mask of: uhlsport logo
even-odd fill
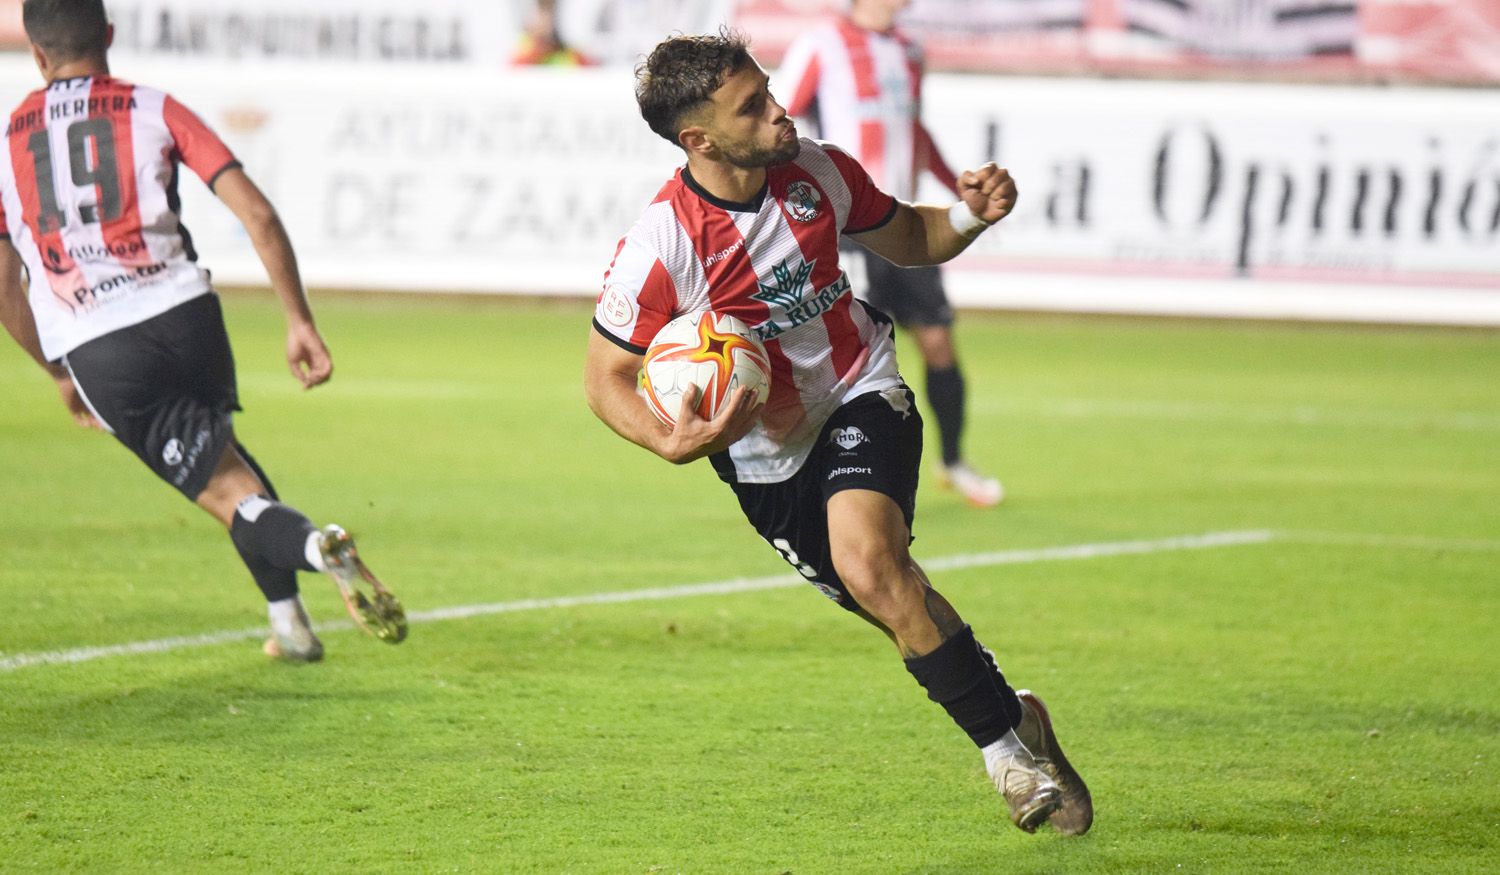
[[[834,428],[829,439],[846,451],[852,451],[861,444],[870,441],[858,427],[851,426],[846,428]]]
[[[788,185],[783,202],[789,214],[795,219],[801,222],[808,222],[818,217],[820,213],[819,207],[822,199],[821,195],[816,188],[804,181],[798,180]]]
[[[173,438],[165,444],[162,453],[162,458],[165,463],[170,466],[174,466],[180,464],[183,459],[184,446],[181,440]]]
[[[855,466],[844,466],[832,469],[827,476],[826,480],[831,481],[839,477],[854,474],[860,474],[869,475],[873,473],[873,469],[869,467]]]

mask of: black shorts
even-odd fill
[[[934,266],[901,268],[852,241],[844,241],[845,253],[853,252],[864,261],[866,281],[862,297],[873,306],[892,317],[897,324],[903,327],[952,326],[955,315],[946,296],[939,269]]]
[[[152,318],[88,341],[68,353],[64,360],[80,393],[97,418],[155,473],[194,501],[206,486],[232,434],[231,415],[238,407],[234,362],[217,294],[209,293],[190,300]]]
[[[827,503],[832,494],[848,488],[868,489],[890,496],[900,507],[909,531],[913,523],[922,445],[922,420],[911,391],[903,385],[889,393],[865,393],[840,407],[826,423],[808,459],[791,479],[774,484],[731,484],[744,513],[756,530],[784,559],[828,597],[851,611],[858,607],[832,565],[827,522]]]

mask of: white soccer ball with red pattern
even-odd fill
[[[702,391],[695,411],[704,418],[712,419],[740,385],[747,386],[751,390],[753,406],[763,403],[770,393],[771,365],[764,346],[743,321],[728,314],[704,311],[677,317],[665,325],[652,340],[645,357],[643,390],[648,407],[669,428],[674,425],[688,387],[695,385]]]

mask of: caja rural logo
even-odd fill
[[[795,267],[791,257],[772,267],[772,283],[758,282],[760,290],[751,296],[755,299],[764,302],[773,308],[771,318],[753,328],[760,340],[764,341],[777,336],[789,329],[806,323],[830,309],[839,298],[850,290],[850,284],[846,274],[841,273],[835,281],[816,291],[811,298],[805,297],[809,280],[817,263],[817,259],[804,262],[798,259]],[[779,319],[775,312],[776,308],[783,310]]]

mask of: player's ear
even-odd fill
[[[115,30],[112,23],[107,25],[104,41],[104,48],[107,50],[112,47],[115,34]]]
[[[705,154],[713,149],[710,136],[705,128],[698,126],[690,126],[683,129],[678,136],[679,145],[691,154]]]
[[[43,49],[35,43],[31,43],[30,47],[34,62],[45,80],[49,66],[49,61]]]

